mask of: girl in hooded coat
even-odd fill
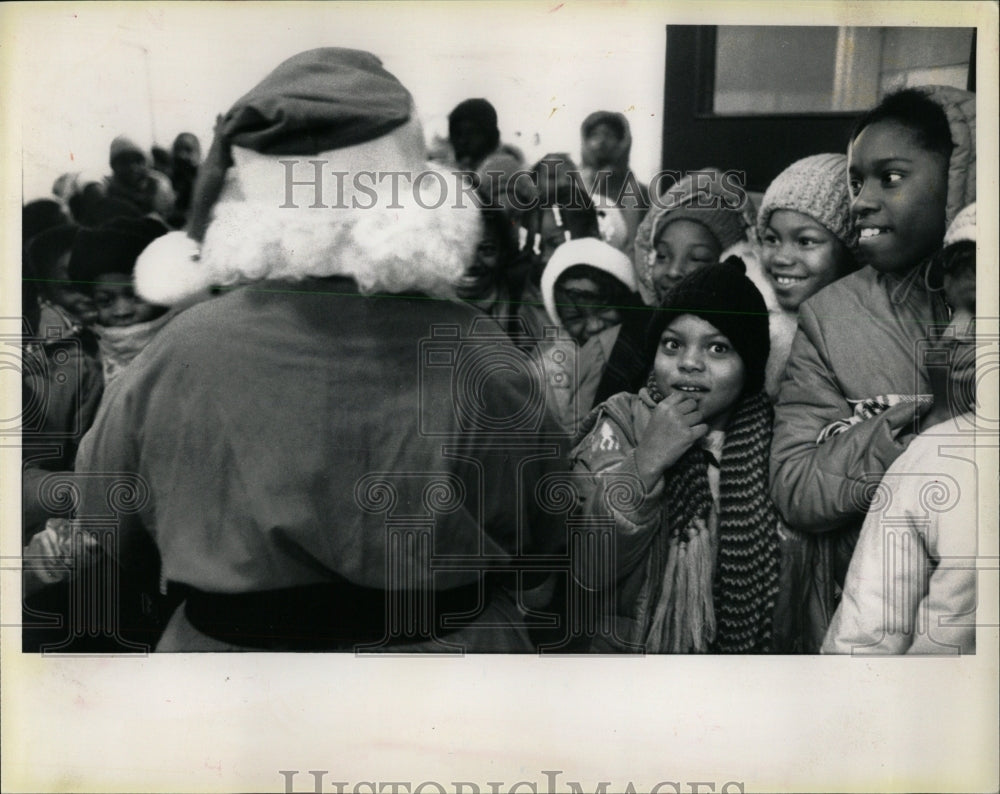
[[[873,487],[914,436],[914,425],[931,401],[926,367],[915,357],[928,326],[948,320],[942,297],[926,286],[926,269],[931,257],[940,249],[947,225],[975,196],[975,94],[949,87],[931,86],[904,90],[889,96],[857,123],[848,152],[851,211],[859,233],[859,257],[866,266],[828,286],[800,306],[798,331],[791,348],[778,399],[771,459],[772,497],[791,527],[823,536],[814,572],[822,606],[813,627],[813,649],[817,649],[836,603]]]
[[[538,342],[537,349],[544,372],[547,397],[569,436],[574,437],[582,420],[591,410],[596,390],[617,338],[623,317],[640,306],[633,271],[628,257],[607,243],[592,237],[568,241],[559,246],[547,263],[541,279],[542,298],[550,321],[559,331],[558,335],[549,333]]]
[[[625,252],[630,251],[639,226],[650,205],[648,186],[639,182],[630,168],[629,160],[632,141],[629,123],[624,114],[608,111],[597,111],[587,116],[581,126],[582,175],[586,186],[595,195],[608,200],[621,211],[624,222],[624,245],[620,246]]]

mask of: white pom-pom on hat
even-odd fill
[[[211,286],[211,273],[200,265],[200,245],[181,231],[174,231],[154,240],[137,258],[134,273],[135,289],[138,295],[148,302],[160,305],[172,306],[208,291]]]

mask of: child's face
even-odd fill
[[[717,262],[721,253],[721,247],[712,233],[702,224],[686,219],[679,219],[669,223],[662,229],[655,242],[655,257],[651,275],[657,295],[661,300],[666,293],[687,275],[706,265]]]
[[[455,126],[451,139],[454,155],[459,165],[466,168],[474,168],[491,150],[490,131],[485,129],[474,120],[465,119],[459,121]]]
[[[839,277],[844,271],[851,256],[841,241],[825,227],[809,216],[792,210],[777,210],[771,215],[762,240],[762,262],[769,276],[779,303],[787,311],[796,311],[802,302]]]
[[[125,327],[149,321],[162,312],[161,308],[148,303],[135,295],[132,284],[132,275],[124,273],[106,273],[97,276],[93,289],[93,297],[97,310],[99,323],[106,327]]]
[[[93,299],[70,283],[68,267],[71,252],[67,251],[56,262],[52,272],[54,283],[50,284],[48,290],[53,302],[65,309],[85,324],[89,325],[98,321],[98,314]]]
[[[611,327],[621,323],[621,314],[619,308],[607,305],[607,297],[601,293],[600,287],[594,280],[584,277],[570,277],[558,281],[554,289],[554,295],[558,313],[564,328],[577,343],[582,345],[592,337]]]
[[[611,165],[621,145],[622,140],[613,126],[606,123],[600,123],[593,126],[584,141],[584,146],[594,163],[599,166]]]
[[[934,367],[930,369],[931,386],[935,404],[946,405],[953,416],[973,410],[975,404],[976,362],[975,324],[976,318],[976,274],[973,268],[963,268],[959,273],[944,275],[944,295],[952,312],[951,321],[936,344],[940,349],[948,351],[948,368]]]
[[[905,272],[939,249],[944,237],[948,162],[944,157],[923,148],[909,128],[895,121],[882,121],[865,128],[849,146],[849,182],[852,198],[851,210],[859,230],[859,248],[862,260],[883,273]]]
[[[143,186],[148,178],[148,170],[144,156],[137,152],[128,152],[118,156],[112,164],[112,170],[115,176],[122,184],[135,188],[139,188]]]
[[[184,163],[193,168],[197,168],[201,158],[200,145],[197,138],[192,135],[179,135],[173,145],[172,156],[175,162],[179,162]]]
[[[710,429],[724,429],[729,417],[743,390],[745,371],[743,361],[727,337],[707,321],[693,315],[681,315],[664,329],[654,362],[654,371],[657,385],[665,397],[673,391],[681,391],[695,400]]]

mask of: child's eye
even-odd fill
[[[732,349],[728,343],[716,342],[710,345],[710,351],[715,354],[720,355],[724,355],[730,352]]]
[[[856,197],[860,192],[863,184],[861,180],[855,178],[851,178],[848,183],[849,189],[852,196]]]
[[[772,232],[765,232],[762,238],[762,244],[769,246],[774,246],[778,244],[777,236]]]
[[[890,171],[883,174],[882,179],[883,183],[890,184],[895,183],[901,180],[905,176],[901,172],[895,171]]]
[[[679,342],[675,339],[666,339],[662,341],[661,345],[663,349],[668,352],[675,352],[679,350],[680,346]]]
[[[800,247],[805,248],[810,248],[815,246],[820,245],[821,241],[811,238],[805,237],[801,237],[797,242]]]

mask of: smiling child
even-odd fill
[[[778,401],[771,455],[772,495],[779,510],[793,528],[823,535],[822,568],[813,573],[826,621],[830,619],[870,497],[871,487],[913,439],[914,423],[930,404],[928,375],[915,356],[928,326],[946,320],[946,309],[940,295],[926,288],[925,275],[929,259],[940,249],[947,223],[975,196],[975,95],[958,89],[936,86],[905,90],[889,96],[857,123],[847,154],[852,215],[859,232],[859,257],[866,266],[828,286],[799,306],[799,328],[788,359]]]

